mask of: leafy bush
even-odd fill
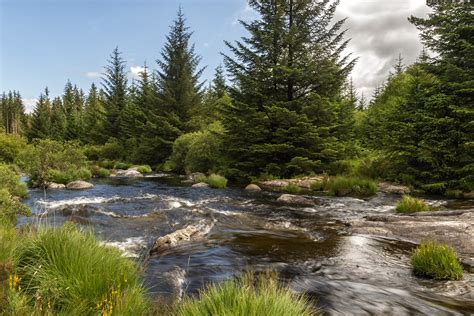
[[[206,182],[210,187],[215,188],[225,188],[227,185],[228,180],[224,177],[216,174],[212,174],[206,178],[204,182]]]
[[[5,188],[0,188],[0,222],[16,223],[16,219],[17,215],[22,215],[27,216],[31,215],[30,209],[24,204],[19,201]]]
[[[0,180],[1,188],[5,189],[13,196],[22,198],[26,197],[27,193],[27,188],[25,184],[20,181],[20,177],[14,167],[0,163]]]
[[[128,163],[120,162],[116,162],[113,167],[115,169],[120,169],[125,170],[129,169],[132,165]]]
[[[55,314],[85,315],[106,314],[110,316],[113,312],[120,315],[142,315],[146,313],[148,308],[148,303],[145,297],[145,292],[140,280],[137,266],[133,262],[122,256],[119,250],[101,245],[91,233],[79,231],[74,226],[70,225],[59,228],[42,229],[26,237],[16,247],[13,254],[13,260],[15,272],[20,278],[20,284],[21,290],[27,297],[31,306],[46,306],[50,305]]]
[[[266,272],[257,279],[251,273],[247,273],[237,280],[229,280],[225,281],[221,284],[210,286],[200,292],[199,298],[189,299],[178,307],[177,315],[182,316],[221,315],[237,315],[241,316],[260,315],[289,315],[307,316],[316,314],[309,302],[304,296],[296,294],[286,287],[280,286],[274,273]]]
[[[327,170],[328,174],[331,175],[351,175],[353,172],[354,167],[353,163],[355,163],[353,161],[345,160],[338,160],[340,161],[335,161],[329,164]]]
[[[306,174],[310,174],[319,171],[321,167],[321,161],[315,161],[311,160],[306,157],[295,157],[287,164],[286,169],[290,176]]]
[[[0,134],[0,162],[13,163],[16,158],[20,152],[24,150],[27,146],[26,140],[18,136],[10,135]]]
[[[98,166],[93,166],[91,170],[92,171],[92,175],[97,178],[105,178],[110,176],[110,172],[108,169],[102,168]]]
[[[300,187],[293,183],[288,183],[288,185],[284,187],[284,190],[289,193],[292,194],[297,194],[301,192]]]
[[[99,162],[99,166],[106,169],[113,169],[115,164],[115,161],[111,160],[103,160]]]
[[[47,139],[43,139],[41,140],[35,140],[32,146],[28,146],[25,150],[20,153],[16,160],[18,164],[23,170],[27,172],[33,186],[42,186],[47,182],[52,180],[49,178],[51,170],[56,170],[63,173],[68,173],[77,172],[86,166],[86,158],[79,144],[74,142],[69,142],[63,143]]]
[[[371,180],[358,178],[354,177],[347,177],[339,176],[330,179],[327,183],[325,188],[328,192],[329,195],[338,196],[346,196],[351,195],[361,197],[365,197],[375,195],[377,191],[377,186],[375,182]]]
[[[51,182],[63,184],[67,184],[74,180],[75,176],[73,172],[69,170],[67,171],[62,171],[54,169],[50,169],[48,173],[48,181]]]
[[[418,276],[440,280],[458,280],[462,278],[463,274],[463,269],[454,250],[445,244],[437,244],[431,241],[427,242],[424,242],[416,248],[411,257],[411,262],[414,274]]]
[[[396,210],[397,212],[402,213],[406,213],[423,212],[430,211],[430,209],[428,205],[422,200],[406,195],[397,203]]]
[[[85,145],[83,148],[85,156],[86,156],[89,161],[99,161],[102,155],[102,147],[97,145]]]
[[[143,174],[151,173],[152,172],[152,168],[148,165],[139,165],[141,166],[136,166],[138,172],[142,173]]]
[[[443,195],[446,191],[447,187],[447,183],[445,182],[438,182],[440,183],[435,183],[423,185],[420,187],[427,193],[432,194]]]
[[[90,169],[88,168],[83,167],[76,171],[75,176],[76,174],[76,179],[85,180],[90,180],[92,177],[92,173]]]
[[[118,139],[114,138],[110,138],[107,142],[107,143],[102,146],[100,156],[102,159],[115,160],[119,160],[123,158],[124,158],[125,150],[124,146],[122,144]]]
[[[310,189],[313,191],[323,191],[325,187],[325,183],[321,181],[316,181],[312,183],[311,184]]]

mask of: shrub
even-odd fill
[[[423,212],[430,211],[430,209],[428,205],[422,200],[406,195],[397,203],[396,210],[397,212],[402,213],[406,213]]]
[[[445,182],[438,182],[440,183],[435,183],[423,185],[421,187],[426,193],[439,195],[443,195],[446,191],[447,187],[447,183]]]
[[[115,164],[115,161],[109,160],[103,160],[99,162],[99,166],[103,168],[109,169],[113,169]]]
[[[98,166],[93,166],[91,172],[92,170],[92,175],[97,178],[105,178],[110,176],[110,172],[108,169],[102,168]]]
[[[458,280],[462,278],[463,274],[463,269],[454,250],[445,244],[437,244],[431,241],[427,242],[424,242],[416,248],[411,257],[411,262],[414,274],[421,277],[430,278],[437,280]]]
[[[88,168],[82,167],[84,168],[81,168],[75,172],[75,181],[76,179],[85,180],[90,180],[92,177],[92,173],[90,169]]]
[[[316,181],[312,183],[311,184],[310,189],[313,191],[323,191],[325,186],[325,183],[321,181]]]
[[[204,182],[206,182],[210,187],[215,188],[225,188],[227,185],[228,180],[224,177],[219,175],[213,174],[212,174],[206,178]]]
[[[290,176],[306,174],[310,174],[314,172],[319,171],[321,167],[321,161],[315,161],[311,160],[306,157],[295,157],[287,164],[286,169],[289,173]]]
[[[361,197],[365,197],[375,195],[377,191],[377,186],[375,182],[371,180],[358,178],[354,177],[349,177],[337,176],[339,177],[332,178],[328,181],[325,188],[328,192],[329,195],[338,196],[346,196],[351,195]]]
[[[66,171],[62,171],[54,169],[50,169],[48,175],[48,181],[63,184],[67,184],[72,181],[74,180],[75,175],[70,170]]]
[[[19,153],[27,147],[26,139],[14,135],[10,135],[0,134],[0,162],[12,163],[15,160]]]
[[[84,153],[89,161],[98,161],[100,158],[102,154],[102,147],[97,145],[87,145],[85,146],[84,147]]]
[[[119,160],[123,158],[124,158],[125,149],[118,139],[112,138],[110,138],[107,142],[107,143],[102,146],[101,153],[100,155],[102,159],[115,160]]]
[[[115,169],[120,169],[125,170],[130,168],[131,166],[131,164],[122,162],[116,162],[113,167]]]
[[[1,187],[7,190],[12,196],[21,197],[21,198],[26,197],[27,193],[27,189],[25,184],[20,181],[20,177],[16,170],[11,166],[3,164],[0,164],[0,181]]]
[[[200,292],[199,298],[185,300],[178,308],[177,315],[182,316],[221,315],[237,315],[241,316],[254,315],[299,315],[304,316],[316,314],[309,302],[304,296],[296,294],[286,287],[280,286],[274,273],[266,272],[257,279],[249,272],[238,279],[225,281],[221,284],[210,286]]]
[[[19,201],[5,188],[0,188],[0,221],[3,222],[16,223],[16,216],[19,215],[29,216],[31,213],[30,209],[24,204]],[[0,228],[1,230],[1,225]]]
[[[122,315],[143,315],[147,310],[147,301],[145,297],[144,289],[140,281],[138,269],[135,263],[122,256],[119,250],[107,247],[100,244],[91,233],[79,231],[72,224],[59,228],[42,229],[24,238],[14,251],[13,258],[15,273],[21,278],[20,283],[22,290],[30,300],[29,305],[50,305],[54,312],[59,314],[90,315],[96,314],[109,315],[113,312]]]
[[[151,173],[152,172],[152,168],[148,165],[139,165],[141,166],[136,166],[138,172],[142,173],[143,174]]]
[[[300,193],[300,187],[293,183],[288,183],[284,188],[285,191],[291,194],[296,194]]]

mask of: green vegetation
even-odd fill
[[[135,166],[137,169],[137,171],[143,174],[151,173],[152,172],[152,168],[148,165],[141,165],[139,166]]]
[[[129,169],[132,165],[128,163],[122,162],[117,162],[113,165],[113,169],[118,169],[125,170]]]
[[[132,315],[142,315],[146,313],[148,306],[143,287],[140,282],[138,269],[133,262],[123,257],[119,250],[101,245],[91,233],[80,231],[71,225],[58,228],[41,229],[27,235],[15,248],[13,255],[14,275],[18,277],[18,284],[11,290],[22,297],[30,308],[41,308],[56,313],[79,314],[113,313]]]
[[[211,174],[211,175],[205,178],[202,182],[208,183],[211,188],[225,188],[227,185],[228,180],[224,177],[216,174]]]
[[[328,182],[326,183],[325,188],[328,192],[329,195],[338,196],[349,196],[349,195],[361,197],[366,197],[371,196],[376,194],[377,190],[377,184],[372,180],[350,177],[337,176],[339,177],[330,178]]]
[[[212,285],[201,291],[199,297],[194,299],[187,299],[183,304],[178,307],[177,315],[182,316],[221,315],[238,315],[242,316],[253,315],[300,315],[305,316],[318,314],[313,309],[310,303],[304,296],[296,294],[286,287],[280,286],[274,273],[268,272],[256,279],[252,273],[245,274],[238,279],[224,281],[222,284]]]
[[[437,280],[458,280],[462,278],[463,274],[463,269],[454,250],[445,244],[438,244],[431,241],[427,242],[424,242],[415,249],[411,258],[411,262],[414,274],[421,277],[430,278]]]
[[[91,170],[93,177],[100,178],[105,178],[110,176],[110,171],[107,169],[97,166],[93,166],[91,169]]]
[[[301,190],[300,187],[293,183],[288,183],[288,185],[284,187],[284,190],[289,193],[292,194],[296,194],[300,193]]]
[[[397,203],[396,210],[397,212],[402,213],[406,213],[425,212],[430,211],[430,209],[428,205],[423,200],[419,199],[406,195]]]

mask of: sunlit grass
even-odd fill
[[[397,212],[402,213],[406,213],[425,212],[430,211],[429,207],[423,200],[419,199],[406,195],[397,203],[396,210]]]
[[[327,190],[329,195],[338,196],[349,196],[366,197],[371,196],[376,194],[377,190],[377,185],[373,180],[351,177],[338,176],[330,179],[325,185],[325,189]]]
[[[411,262],[414,274],[418,276],[440,280],[458,280],[462,278],[463,274],[463,269],[454,250],[446,244],[438,244],[431,241],[424,242],[415,249],[411,258]]]

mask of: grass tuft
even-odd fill
[[[141,315],[147,312],[147,303],[144,290],[140,281],[137,266],[131,261],[123,257],[118,250],[101,245],[95,238],[92,233],[81,231],[70,225],[59,228],[42,229],[25,237],[13,252],[13,265],[16,273],[20,278],[19,288],[28,299],[29,306],[49,306],[57,313],[90,315],[95,314],[111,314],[112,310],[118,314],[135,315]]]
[[[377,186],[375,182],[371,180],[353,177],[336,176],[338,177],[331,178],[326,184],[325,188],[328,192],[329,195],[336,196],[349,196],[366,197],[371,196],[376,194],[377,190]]]
[[[241,316],[254,315],[274,315],[291,316],[296,315],[301,316],[314,315],[318,314],[313,308],[308,300],[303,296],[292,292],[289,288],[281,286],[278,282],[276,275],[272,272],[266,272],[257,279],[250,271],[238,279],[228,280],[216,285],[212,285],[201,291],[199,297],[185,300],[178,308],[177,315],[182,316],[221,315],[237,315]]]
[[[145,174],[150,173],[152,172],[152,168],[148,165],[139,165],[141,166],[136,166],[137,171],[141,173],[141,174]]]
[[[207,177],[204,181],[205,182],[211,187],[214,188],[226,188],[228,180],[224,177],[216,174],[211,174],[211,175]]]
[[[289,193],[292,194],[296,194],[300,193],[301,190],[300,187],[293,183],[288,183],[288,185],[284,187],[284,190]]]
[[[419,199],[406,195],[397,203],[396,210],[397,212],[402,213],[406,213],[425,212],[430,211],[429,207],[423,200]]]
[[[463,269],[454,250],[445,244],[437,244],[431,241],[427,242],[424,242],[415,249],[411,258],[411,262],[414,274],[420,277],[431,278],[437,280],[458,280],[462,278],[463,274]]]

